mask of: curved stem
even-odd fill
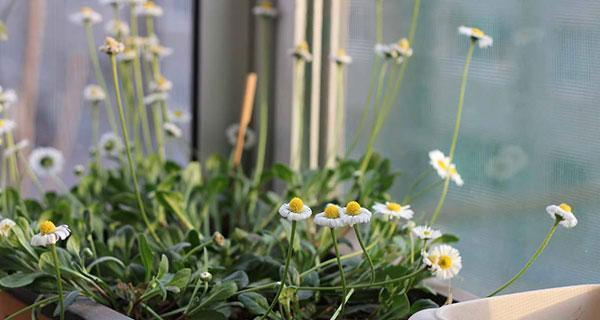
[[[296,229],[297,221],[292,221],[292,226],[289,244],[287,255],[285,263],[283,277],[280,282],[281,282],[277,292],[272,302],[267,310],[263,316],[261,316],[260,320],[266,319],[274,307],[278,302],[279,297],[285,286],[285,283],[288,277],[288,271],[291,258],[293,250],[293,246],[295,234]]]
[[[370,256],[365,246],[359,229],[357,224],[353,225],[353,226],[357,239],[364,254],[367,259],[370,268],[371,278],[371,283],[373,283],[375,279],[375,274],[374,265]]]
[[[133,181],[133,185],[142,218],[150,234],[159,245],[161,242],[149,220],[147,215],[145,209],[140,189],[139,188],[138,180],[134,165],[130,147],[128,134],[126,126],[126,122],[122,103],[121,102],[121,96],[119,86],[116,57],[113,53],[110,57],[112,68],[113,78],[119,114],[121,125],[121,129],[125,146],[129,168]]]
[[[533,263],[539,256],[547,246],[558,226],[561,220],[557,218],[552,227],[541,244],[538,248],[530,258],[522,269],[510,279],[505,283],[488,295],[487,297],[491,297],[494,296],[508,287],[521,277],[531,266]]]
[[[60,320],[64,320],[64,297],[62,283],[60,267],[59,263],[60,264],[55,244],[51,244],[51,250],[54,262],[55,270],[57,278],[57,285],[59,301],[60,311]]]
[[[58,298],[60,297],[54,296],[41,300],[40,300],[19,310],[5,317],[4,320],[11,320],[21,314],[39,307],[45,305],[52,303],[60,299]]]
[[[458,140],[465,94],[469,68],[472,58],[476,42],[475,40],[471,40],[463,70],[457,112],[452,140],[449,155],[449,166],[453,163],[454,155]],[[444,187],[437,205],[429,224],[433,225],[436,221],[443,206],[448,191],[451,175],[448,173],[444,183]]]
[[[106,94],[108,94],[106,82],[102,73],[100,65],[98,56],[96,51],[97,49],[95,45],[93,32],[92,27],[90,23],[86,23],[84,26],[91,60],[95,73],[96,80],[101,87],[102,87]],[[114,133],[118,135],[118,131],[116,123],[115,116],[113,112],[113,108],[112,103],[110,99],[105,99],[105,103],[108,121],[111,128]]]
[[[337,262],[339,269],[342,287],[342,292],[343,290],[341,309],[340,314],[343,314],[343,311],[346,303],[345,299],[347,292],[346,285],[346,281],[343,266],[341,262],[339,250],[334,228],[330,228],[332,240],[336,256]]]
[[[325,266],[335,263],[337,260],[337,258],[333,258],[328,260],[327,260],[318,264],[311,268],[301,273],[300,276],[301,278],[305,276],[309,273]],[[344,260],[361,255],[362,253],[361,251],[357,251],[342,256],[341,255],[340,260]],[[377,242],[373,242],[367,246],[366,249],[369,250],[377,244]]]
[[[409,279],[415,276],[419,273],[425,269],[421,268],[409,274],[396,278],[386,280],[377,282],[360,284],[352,285],[348,285],[346,289],[359,289],[372,288],[372,287],[376,288],[385,285]],[[322,291],[331,291],[342,290],[342,286],[334,286],[330,287],[292,287],[297,290]]]

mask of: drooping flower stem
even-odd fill
[[[136,56],[133,61],[135,89],[137,97],[137,107],[141,122],[142,132],[147,153],[151,152],[152,148],[152,142],[148,119],[147,111],[143,101],[144,93],[142,71],[140,59],[140,50],[136,46]],[[130,19],[131,31],[133,38],[138,37],[138,20],[134,10],[132,8]],[[134,129],[135,131],[139,130],[138,126],[134,124]]]
[[[358,241],[361,248],[364,254],[367,259],[370,269],[371,277],[371,283],[374,282],[375,278],[375,270],[374,265],[366,247],[363,240],[359,229],[357,224],[356,223],[353,227]]]
[[[343,294],[342,297],[341,311],[340,314],[343,314],[343,310],[345,306],[345,299],[347,292],[346,286],[346,282],[343,265],[342,265],[336,236],[334,228],[330,228],[332,240],[336,256],[337,263],[339,268],[340,276],[342,287]]]
[[[266,319],[276,304],[278,303],[279,297],[285,286],[285,283],[288,277],[288,272],[292,254],[295,235],[297,223],[297,221],[292,221],[291,233],[290,236],[288,250],[284,267],[283,277],[282,278],[278,289],[269,307],[263,316],[261,316],[260,320]]]
[[[58,298],[59,303],[60,313],[60,320],[64,320],[64,296],[62,282],[60,267],[60,261],[57,252],[56,245],[52,243],[51,247],[51,251],[53,259],[57,281],[57,285],[59,300]]]
[[[119,86],[118,74],[116,57],[113,53],[109,55],[112,67],[113,78],[119,114],[121,125],[121,129],[125,146],[130,173],[132,177],[134,189],[142,218],[150,234],[157,243],[161,243],[160,239],[157,235],[147,216],[138,182],[137,173],[136,175],[135,166],[131,153],[128,134],[126,126],[126,122],[122,103],[121,102],[121,96]]]
[[[458,140],[465,94],[469,68],[474,50],[476,42],[475,40],[471,40],[463,70],[457,112],[452,140],[449,155],[449,166],[453,163],[454,156]],[[444,183],[442,193],[430,221],[429,225],[433,225],[436,221],[443,206],[448,192],[451,175],[448,173]]]
[[[99,169],[101,163],[100,162],[100,152],[98,144],[99,130],[100,113],[99,106],[99,102],[93,102],[92,107],[92,146],[93,144],[95,150],[94,153],[94,158]]]
[[[521,277],[531,266],[534,262],[548,245],[560,222],[563,220],[557,217],[552,227],[541,244],[538,248],[530,258],[522,269],[510,279],[505,283],[488,295],[487,297],[491,297],[494,296],[505,289],[511,285]]]
[[[84,26],[91,60],[95,73],[96,80],[102,88],[104,92],[108,94],[106,82],[102,73],[98,56],[96,51],[96,47],[91,23],[85,23]],[[114,133],[118,135],[118,129],[117,127],[112,103],[110,99],[105,99],[105,103],[108,121],[111,128]]]

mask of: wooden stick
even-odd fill
[[[313,52],[312,70],[311,89],[310,136],[309,159],[309,169],[317,169],[319,165],[319,150],[320,128],[320,106],[321,94],[320,90],[321,84],[321,56],[323,16],[323,0],[314,0],[313,31],[313,36],[312,40]]]
[[[240,116],[239,129],[235,149],[234,157],[233,166],[236,167],[241,163],[242,153],[244,148],[245,138],[246,131],[251,119],[255,96],[256,89],[257,77],[256,73],[250,73],[247,77],[246,82],[246,86],[245,93]]]

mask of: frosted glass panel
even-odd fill
[[[427,151],[438,148],[448,153],[455,118],[460,79],[469,41],[456,33],[461,24],[480,27],[494,38],[494,47],[476,51],[471,66],[456,162],[466,184],[461,188],[452,186],[439,222],[443,229],[459,235],[461,239],[457,246],[463,255],[464,270],[453,283],[476,294],[483,295],[500,285],[518,270],[537,247],[553,223],[544,210],[549,203],[567,202],[573,205],[580,224],[574,229],[559,229],[549,247],[529,272],[510,291],[594,282],[600,279],[598,244],[600,240],[598,208],[600,204],[600,110],[600,3],[588,1],[423,1],[414,44],[414,51],[398,101],[382,133],[377,149],[389,158],[403,174],[397,181],[394,192],[401,198],[414,180],[424,169],[432,171],[430,182],[436,178],[428,163]],[[357,124],[367,90],[374,42],[374,1],[354,0],[350,2],[349,52],[355,59],[348,72],[348,104],[351,127]],[[384,42],[394,42],[407,34],[413,1],[384,1]],[[440,188],[413,203],[419,217],[430,216],[441,192]]]

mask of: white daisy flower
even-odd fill
[[[317,214],[314,219],[314,223],[318,225],[327,227],[334,228],[346,226],[341,217],[342,208],[337,205],[333,204],[327,204],[326,208],[325,208],[324,212]]]
[[[2,112],[7,109],[11,107],[14,103],[16,103],[18,99],[15,91],[11,89],[5,90],[0,86],[0,112]]]
[[[8,218],[4,218],[3,220],[0,216],[0,236],[4,237],[8,237],[10,234],[11,229],[17,224],[12,220]]]
[[[306,62],[308,62],[312,61],[312,55],[309,49],[308,43],[305,41],[303,41],[297,45],[294,49],[290,50],[290,55],[291,53],[296,59],[303,60]]]
[[[160,101],[164,101],[168,98],[168,94],[167,93],[155,92],[157,93],[152,93],[143,98],[143,103],[146,105],[151,105],[155,103]]]
[[[166,122],[163,124],[163,128],[168,136],[174,138],[180,138],[182,135],[182,131],[176,124],[168,122]]]
[[[402,206],[398,203],[394,202],[387,202],[384,204],[376,202],[372,208],[374,212],[379,214],[389,219],[394,218],[403,218],[408,220],[413,218],[414,211],[410,209],[410,205]]]
[[[151,61],[155,57],[161,59],[171,55],[173,53],[173,49],[172,48],[163,46],[159,44],[154,44],[147,47],[145,51],[145,56],[146,60]]]
[[[332,54],[330,58],[333,61],[340,65],[347,65],[351,63],[352,63],[352,57],[348,55],[344,49],[339,49],[337,53],[338,54]]]
[[[443,154],[440,150],[434,150],[429,152],[430,163],[437,172],[442,179],[446,179],[449,174],[452,181],[458,186],[463,186],[464,182],[461,177],[457,172],[455,164],[450,164],[450,159]]]
[[[445,280],[450,279],[457,275],[460,271],[462,267],[462,260],[458,250],[446,244],[433,247],[429,252],[422,252],[423,262],[430,267],[431,272],[438,278]]]
[[[226,130],[226,136],[228,141],[231,146],[235,146],[236,145],[240,127],[238,123],[229,126]],[[244,149],[249,149],[253,147],[256,143],[256,134],[253,129],[247,126],[245,133],[245,138]]]
[[[391,45],[392,50],[397,53],[391,55],[396,57],[396,61],[397,63],[401,63],[407,58],[411,57],[413,53],[413,49],[410,47],[410,43],[409,42],[406,38],[402,38],[398,43]]]
[[[438,238],[442,236],[442,233],[438,230],[436,230],[428,226],[417,226],[412,228],[412,231],[413,235],[420,239],[425,240],[433,240]]]
[[[4,119],[0,118],[0,137],[1,137],[5,134],[13,131],[16,127],[16,123],[12,120],[8,119]]]
[[[376,43],[378,44],[375,44],[374,49],[375,54],[384,58],[387,58],[391,56],[392,54],[392,48],[388,45],[380,43]]]
[[[167,92],[171,90],[173,86],[172,82],[167,79],[163,76],[159,76],[159,78],[155,81],[150,82],[149,87],[151,91],[163,93]]]
[[[127,48],[122,52],[117,55],[117,60],[121,62],[130,62],[134,60],[137,56],[137,51],[134,49],[125,47]]]
[[[78,12],[71,14],[69,18],[71,22],[81,25],[88,24],[94,25],[102,21],[102,16],[97,12],[96,12],[91,8],[87,6],[83,6]]]
[[[185,110],[181,109],[170,109],[172,110],[168,110],[167,114],[168,118],[169,121],[175,123],[186,124],[190,122],[191,118],[191,116],[189,112]]]
[[[12,146],[4,150],[4,154],[3,152],[4,157],[10,157],[16,154],[29,146],[29,140],[25,139],[25,140],[20,141]]]
[[[124,44],[118,41],[111,37],[106,37],[105,40],[104,45],[103,45],[99,47],[100,51],[107,53],[109,55],[115,55],[123,52],[125,48]]]
[[[351,201],[347,203],[346,207],[342,209],[341,217],[343,222],[347,225],[351,226],[355,224],[368,223],[370,220],[372,215],[370,211],[366,208],[362,208],[358,202],[354,201]]]
[[[262,0],[259,5],[254,7],[252,11],[254,15],[259,16],[271,18],[275,18],[278,14],[278,12],[276,8],[275,9],[272,2],[267,0]]]
[[[294,197],[290,202],[282,205],[279,209],[279,213],[282,217],[292,221],[292,220],[296,221],[308,219],[312,214],[312,210],[307,206],[303,202],[300,198]]]
[[[86,169],[84,165],[79,164],[74,166],[73,171],[74,175],[78,177],[82,176],[85,172]]]
[[[479,47],[482,48],[486,48],[492,46],[493,42],[493,38],[488,35],[487,35],[481,30],[477,28],[472,28],[464,26],[460,26],[458,29],[459,33],[470,37],[473,41],[476,41]]]
[[[554,219],[562,218],[559,224],[567,228],[571,228],[577,225],[578,221],[574,214],[573,214],[571,206],[565,203],[561,203],[560,205],[551,205],[546,208],[547,213]]]
[[[141,5],[142,6],[137,6],[135,9],[135,14],[139,16],[158,17],[162,16],[163,14],[163,9],[152,1],[146,1],[146,2]]]
[[[120,153],[124,150],[124,146],[121,138],[112,132],[109,132],[102,135],[99,141],[98,146],[101,155],[107,157],[118,157]]]
[[[114,37],[126,37],[129,35],[130,31],[128,24],[120,20],[111,19],[111,20],[106,23],[105,27],[105,31],[110,35]]]
[[[102,101],[106,98],[106,94],[101,86],[93,84],[90,84],[85,87],[83,92],[84,98],[85,99],[94,103],[96,103]]]
[[[40,223],[39,228],[40,232],[32,237],[31,242],[31,246],[39,246],[46,247],[54,244],[60,240],[64,240],[70,236],[71,231],[67,225],[61,225],[56,227],[53,222],[47,220]]]
[[[39,176],[44,177],[51,176],[55,176],[61,172],[63,168],[64,162],[64,157],[62,153],[58,150],[54,148],[50,147],[41,147],[33,150],[29,157],[29,164],[32,170]]]

